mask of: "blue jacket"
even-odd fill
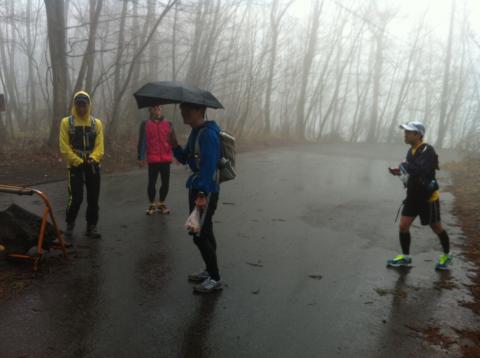
[[[204,125],[198,128],[192,129],[185,148],[178,146],[173,149],[174,156],[181,164],[188,164],[193,173],[188,179],[186,185],[187,188],[199,190],[206,194],[219,192],[219,185],[216,180],[217,169],[220,158],[220,139],[219,135],[220,129],[215,121],[206,121]],[[200,168],[197,168],[197,162],[194,157],[195,153],[195,143],[199,132],[203,127],[199,140],[200,154],[199,163]]]

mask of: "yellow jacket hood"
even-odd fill
[[[90,118],[92,105],[90,96],[87,92],[83,91],[80,91],[76,92],[73,98],[71,110],[71,115],[73,115],[75,119],[82,121],[85,121]],[[85,116],[81,117],[78,114],[76,110],[75,103],[76,98],[80,96],[84,96],[87,97],[89,102],[88,106],[88,110]]]

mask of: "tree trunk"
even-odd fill
[[[370,115],[370,119],[369,130],[367,136],[367,142],[375,142],[377,138],[377,133],[376,133],[378,117],[380,92],[382,74],[383,64],[383,45],[385,28],[383,28],[375,35],[376,51],[374,72],[373,85],[373,94],[371,111]]]
[[[176,63],[176,42],[177,28],[178,8],[178,3],[175,4],[174,15],[174,21],[172,29],[172,50],[171,54],[172,68],[172,81],[176,81],[177,74]]]
[[[273,87],[273,83],[277,58],[278,44],[278,40],[280,32],[281,21],[286,12],[293,1],[291,1],[285,5],[283,9],[279,9],[280,4],[280,0],[273,0],[272,7],[270,13],[271,42],[271,49],[270,47],[271,55],[268,70],[266,91],[265,95],[264,116],[264,125],[263,132],[265,135],[269,135],[271,131],[271,103]]]
[[[35,132],[37,121],[33,118],[35,113],[37,112],[36,97],[34,75],[34,63],[33,65],[35,47],[32,41],[31,25],[33,21],[31,14],[31,9],[32,5],[31,0],[28,0],[27,5],[27,19],[26,23],[27,41],[27,57],[28,65],[27,88],[28,97],[27,104],[28,102],[26,117],[27,123],[32,126],[29,128]]]
[[[53,96],[53,116],[50,129],[50,133],[48,141],[48,146],[53,147],[57,145],[58,139],[59,124],[62,117],[66,114],[67,108],[67,70],[66,47],[66,37],[64,11],[64,0],[44,0],[46,8],[48,34],[52,72]]]
[[[115,94],[112,112],[112,116],[110,121],[111,125],[110,132],[110,138],[115,135],[118,128],[118,117],[120,113],[120,106],[124,94],[131,81],[134,70],[140,58],[151,41],[163,19],[178,0],[170,0],[163,9],[163,10],[154,23],[144,41],[134,54],[129,67],[127,70],[126,77],[121,85],[119,82],[121,78],[118,78],[118,87],[115,88]]]
[[[90,0],[90,27],[88,40],[86,48],[83,56],[82,61],[76,82],[74,89],[74,93],[82,89],[88,90],[87,92],[91,91],[93,73],[94,59],[95,44],[99,18],[103,4],[103,0]]]
[[[308,44],[306,48],[306,52],[304,57],[300,87],[300,92],[298,97],[296,115],[297,113],[296,128],[296,136],[301,139],[305,139],[305,128],[306,122],[305,113],[306,93],[312,65],[316,52],[317,45],[320,14],[324,3],[320,4],[319,0],[316,0],[311,17],[311,25],[308,37]]]
[[[444,65],[444,69],[442,90],[440,104],[440,114],[439,123],[436,146],[440,148],[443,147],[444,139],[445,139],[447,123],[446,124],[447,116],[447,112],[449,97],[449,83],[451,60],[452,56],[453,34],[454,24],[456,5],[456,0],[452,0],[452,4],[450,22],[449,34],[448,39],[446,56]]]

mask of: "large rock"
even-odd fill
[[[0,245],[4,246],[6,254],[17,253],[25,254],[33,247],[37,246],[37,242],[42,218],[30,212],[15,204],[13,204],[5,210],[0,212]],[[45,249],[49,249],[56,237],[53,225],[47,222],[43,247]]]

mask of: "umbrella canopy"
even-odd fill
[[[200,105],[216,109],[225,107],[208,91],[184,84],[184,83],[172,81],[160,81],[158,82],[149,82],[134,93],[138,108],[143,108],[158,105],[182,103],[188,103]]]

